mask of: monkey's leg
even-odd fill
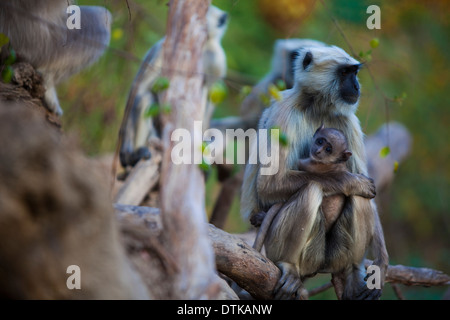
[[[154,97],[150,92],[138,90],[134,97],[130,96],[128,99],[128,103],[132,103],[131,111],[126,120],[125,128],[122,135],[122,142],[120,148],[120,158],[122,167],[133,166],[142,158],[146,159],[150,158],[150,152],[147,143],[150,135],[154,129],[152,122],[154,120],[150,117],[145,117],[145,113],[147,109],[154,101]]]
[[[50,110],[58,114],[63,114],[56,94],[55,87],[57,84],[97,61],[109,44],[110,36],[110,25],[112,20],[110,12],[106,8],[93,6],[80,6],[81,24],[81,29],[74,29],[70,30],[63,24],[60,30],[51,30],[58,34],[52,46],[53,51],[48,52],[51,58],[45,63],[38,68],[44,75],[46,89],[45,98],[45,102]],[[61,37],[62,33],[67,36]]]
[[[312,182],[303,187],[291,197],[281,209],[270,226],[269,232],[265,242],[265,245],[268,258],[275,262],[282,272],[282,274],[274,290],[275,299],[292,299],[299,291],[302,287],[301,274],[307,274],[317,272],[318,266],[310,266],[308,270],[300,270],[300,259],[305,248],[306,243],[313,238],[312,231],[323,196],[322,190],[319,184]]]
[[[343,299],[373,300],[377,299],[381,296],[382,290],[377,288],[369,289],[366,282],[366,272],[363,261],[373,237],[375,224],[375,216],[376,212],[372,206],[371,201],[358,197],[351,197],[351,199],[354,211],[353,219],[354,229],[354,238],[353,245],[351,249],[353,254],[353,262],[347,270],[347,276],[344,290]]]

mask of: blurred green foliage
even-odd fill
[[[391,263],[435,268],[450,273],[449,218],[450,175],[448,137],[449,139],[450,78],[449,68],[450,36],[449,21],[450,3],[444,0],[423,2],[406,0],[394,1],[341,0],[335,1],[307,1],[310,10],[298,23],[298,28],[288,31],[272,28],[273,22],[263,18],[261,5],[270,2],[259,0],[213,0],[214,4],[230,13],[229,28],[223,40],[229,70],[242,76],[242,81],[227,79],[228,93],[225,100],[216,107],[215,117],[238,115],[242,92],[248,90],[249,79],[256,81],[269,71],[273,43],[278,38],[294,37],[315,39],[339,46],[354,54],[370,52],[371,59],[366,59],[376,83],[363,68],[359,74],[362,90],[362,96],[358,113],[364,131],[369,135],[386,121],[396,120],[407,126],[413,135],[413,149],[409,158],[399,165],[394,183],[380,209]],[[130,86],[145,52],[164,35],[167,10],[166,1],[158,0],[147,1],[129,0],[130,13],[125,0],[98,1],[86,0],[78,3],[106,5],[114,17],[110,49],[100,61],[88,70],[81,73],[59,88],[59,95],[64,111],[63,123],[65,131],[77,133],[85,150],[92,155],[113,152],[117,139],[117,134]],[[402,288],[407,299],[439,299],[446,288]],[[368,30],[366,26],[366,7],[375,3],[381,7],[381,30]],[[239,217],[239,202],[236,198],[225,229],[234,232],[242,232],[249,226]],[[214,171],[209,176],[206,190],[207,210],[210,211],[219,190],[216,180],[217,175]],[[338,22],[350,44],[351,48],[335,26],[334,20]],[[396,298],[389,287],[384,298]],[[318,297],[333,298],[330,290]],[[303,0],[289,0],[298,3]]]

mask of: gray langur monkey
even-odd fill
[[[66,0],[17,0],[13,1],[0,1],[0,32],[9,37],[10,41],[10,47],[15,50],[18,60],[28,62],[42,74],[46,91],[44,97],[47,108],[60,116],[63,112],[59,103],[55,86],[95,62],[104,52],[110,41],[110,34],[111,14],[106,8],[95,6],[80,6],[81,29],[70,29],[66,26],[69,15],[66,8],[74,2]],[[6,50],[2,50],[4,56]]]
[[[274,291],[275,298],[290,299],[301,290],[305,279],[317,273],[331,273],[338,298],[349,299],[378,299],[382,288],[370,290],[366,285],[363,260],[370,247],[375,258],[374,262],[380,269],[380,282],[383,287],[388,260],[382,228],[374,201],[358,196],[349,196],[340,215],[331,229],[326,233],[323,216],[320,212],[321,199],[327,194],[340,193],[348,195],[353,182],[360,180],[361,187],[367,184],[367,169],[363,135],[356,113],[361,88],[356,77],[361,64],[337,46],[324,47],[313,47],[300,49],[295,64],[295,82],[293,88],[282,92],[282,100],[273,102],[263,113],[258,128],[267,129],[278,127],[287,136],[288,145],[279,149],[279,165],[277,173],[270,175],[261,175],[262,163],[246,164],[241,199],[241,214],[246,218],[251,217],[261,211],[266,211],[274,205],[281,202],[285,203],[282,210],[278,213],[270,227],[264,244],[268,258],[275,262],[283,273]],[[298,159],[307,157],[311,148],[313,134],[320,124],[343,131],[353,156],[346,162],[348,179],[318,179],[314,174],[297,170]],[[255,142],[251,147],[252,154],[258,151]],[[269,138],[268,153],[271,147]]]
[[[161,130],[158,118],[146,117],[144,115],[147,109],[153,104],[158,102],[158,94],[152,91],[152,87],[160,75],[162,70],[165,66],[162,65],[163,58],[162,53],[162,48],[165,38],[161,38],[147,53],[131,87],[127,102],[127,106],[131,105],[131,111],[125,120],[125,129],[121,132],[120,159],[122,167],[133,166],[141,159],[150,157],[149,147],[152,142],[160,138]],[[214,6],[210,6],[206,15],[207,29],[207,39],[203,49],[203,62],[205,78],[205,83],[203,89],[203,97],[207,100],[204,114],[203,125],[208,127],[214,108],[213,103],[207,99],[208,91],[211,85],[216,81],[225,77],[227,68],[225,52],[221,44],[221,40],[226,30],[227,26],[228,14]]]
[[[280,39],[275,42],[274,47],[270,71],[258,84],[253,87],[251,92],[243,101],[241,107],[241,116],[245,118],[254,116],[256,124],[266,106],[261,99],[261,95],[267,94],[269,86],[272,84],[276,84],[278,80],[284,80],[287,89],[291,89],[294,84],[294,62],[298,49],[305,47],[317,47],[326,46],[326,44],[317,40],[305,39],[294,39]]]

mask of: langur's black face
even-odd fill
[[[361,65],[357,64],[358,65],[347,65],[339,67],[337,72],[337,76],[340,82],[340,95],[343,101],[349,104],[353,104],[356,103],[360,95],[360,86],[357,78],[357,74]]]

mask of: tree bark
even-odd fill
[[[216,298],[220,290],[215,271],[214,251],[208,238],[204,202],[205,192],[204,179],[198,166],[194,164],[175,165],[171,159],[171,153],[174,146],[171,136],[174,129],[179,128],[187,129],[193,138],[200,138],[194,131],[194,121],[203,119],[206,101],[203,91],[204,75],[203,76],[202,54],[203,46],[206,40],[206,13],[210,2],[202,0],[185,1],[181,0],[171,0],[170,5],[166,37],[163,47],[163,76],[169,79],[169,88],[161,94],[161,105],[171,105],[171,114],[163,116],[163,131],[162,140],[164,151],[161,170],[161,202],[163,231],[160,235],[166,249],[174,259],[178,267],[171,284],[174,299],[211,299]],[[193,154],[201,152],[201,148],[190,148]]]

